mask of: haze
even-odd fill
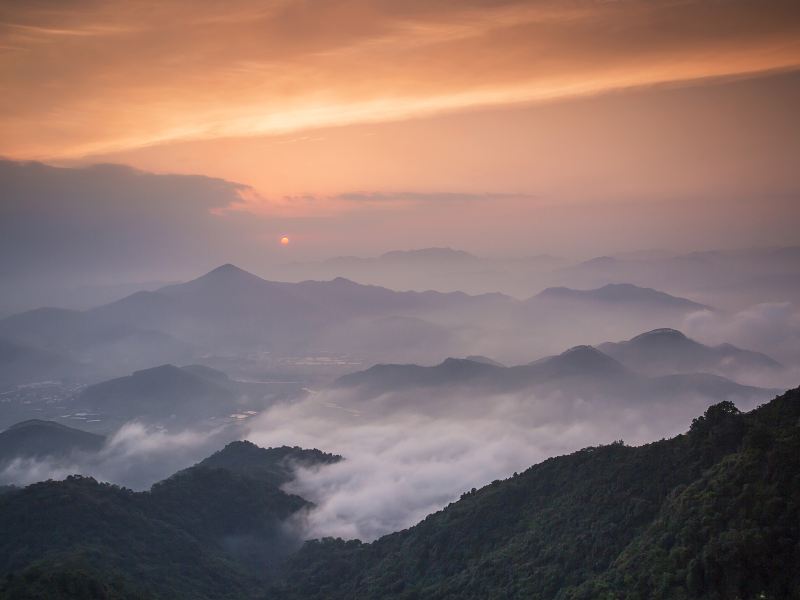
[[[796,572],[774,565],[797,552],[797,406],[800,368],[800,4],[792,0],[466,0],[72,1],[40,0],[0,5],[0,529],[0,597],[64,597],[53,587],[119,591],[121,597],[281,599],[431,597],[781,598],[800,592]]]

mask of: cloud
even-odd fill
[[[6,465],[0,472],[0,484],[24,485],[48,479],[62,479],[71,474],[89,475],[99,480],[111,482],[138,490],[149,488],[152,484],[194,464],[222,447],[237,437],[234,431],[220,428],[212,430],[190,429],[171,431],[133,421],[125,424],[109,437],[103,448],[97,453],[76,453],[68,457],[50,458],[17,458]]]
[[[702,397],[676,397],[667,402],[642,401],[632,405],[623,405],[610,398],[604,400],[524,394],[508,395],[476,395],[465,392],[419,390],[358,402],[343,392],[327,391],[314,394],[299,402],[274,406],[249,423],[248,439],[263,446],[297,444],[343,454],[345,461],[318,469],[300,469],[297,479],[286,488],[314,502],[317,508],[296,518],[294,524],[304,537],[336,536],[369,540],[412,525],[460,496],[463,492],[520,471],[548,457],[620,439],[637,444],[684,432],[693,417],[699,415],[711,401]]]
[[[589,3],[495,1],[374,2],[370,0],[328,0],[320,2],[236,0],[222,8],[214,4],[173,1],[134,5],[83,3],[11,3],[0,12],[0,71],[6,84],[0,104],[0,153],[20,157],[80,156],[182,140],[281,134],[334,125],[390,121],[459,110],[593,94],[613,89],[798,67],[799,61],[797,5],[789,0],[758,4],[743,0],[722,3],[631,0]]]
[[[265,197],[248,188],[237,192],[237,198],[226,207],[215,210],[215,214],[226,214],[240,212],[266,216],[299,217],[340,215],[355,211],[408,211],[418,209],[450,209],[459,205],[484,204],[496,206],[500,203],[529,203],[537,199],[530,194],[449,192],[400,191],[395,192],[363,191],[355,191],[329,195],[306,194],[296,195],[286,195],[273,198]]]
[[[250,191],[246,186],[210,177],[152,174],[117,165],[98,165],[82,168],[58,168],[38,163],[0,161],[0,274],[8,288],[4,301],[9,302],[11,296],[26,292],[19,285],[27,283],[56,286],[66,283],[74,286],[160,279],[173,280],[176,275],[200,273],[227,260],[247,264],[249,258],[264,252],[263,233],[253,221],[232,215],[219,216],[211,213],[234,202]],[[58,304],[56,295],[51,295],[50,303]]]
[[[781,361],[786,365],[792,367],[784,383],[788,386],[796,386],[800,378],[800,373],[795,366],[800,364],[800,307],[790,302],[768,302],[754,305],[738,312],[729,313],[702,311],[688,315],[683,330],[690,336],[710,344],[731,343],[738,346],[763,352]],[[769,385],[776,386],[778,382],[774,381]]]

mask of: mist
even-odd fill
[[[170,476],[180,470],[191,466],[220,448],[226,443],[239,437],[239,433],[221,428],[212,430],[186,429],[171,432],[159,427],[134,421],[125,424],[112,434],[98,452],[72,452],[65,456],[35,457],[18,457],[0,465],[0,484],[22,486],[45,480],[60,480],[72,474],[79,474],[93,477],[98,480],[124,486],[137,491],[149,489],[151,485]]]
[[[275,406],[248,423],[246,438],[262,446],[298,444],[341,454],[346,459],[334,465],[298,470],[295,479],[284,488],[312,501],[316,507],[293,518],[292,524],[303,538],[335,537],[370,540],[411,526],[460,497],[462,493],[524,470],[546,458],[620,440],[635,446],[680,433],[715,400],[701,394],[680,394],[663,401],[641,398],[634,404],[610,396],[587,398],[556,393],[480,394],[448,388],[385,394],[365,400],[348,391],[323,391],[298,402]],[[759,401],[751,398],[738,400],[739,409],[752,409]]]

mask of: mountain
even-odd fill
[[[49,481],[0,493],[0,598],[144,598],[241,599],[261,597],[266,578],[300,542],[282,525],[289,517],[311,505],[300,497],[282,492],[271,478],[260,475],[294,460],[314,464],[318,458],[323,464],[337,459],[327,454],[295,448],[264,449],[260,453],[247,446],[250,468],[246,471],[228,468],[222,464],[242,455],[241,443],[224,448],[209,464],[200,463],[154,485],[149,492],[134,492],[85,477],[72,476],[63,481]]]
[[[526,297],[550,283],[549,273],[555,268],[569,264],[565,259],[547,255],[539,255],[509,258],[493,258],[481,257],[458,249],[434,247],[408,250],[395,250],[373,257],[339,256],[319,262],[293,263],[281,266],[273,266],[270,270],[271,276],[277,279],[292,281],[307,279],[328,279],[343,277],[360,282],[398,289],[450,291],[462,291],[472,294],[499,292],[517,297]]]
[[[569,349],[559,355],[548,357],[535,361],[524,367],[517,368],[521,371],[525,371],[539,378],[545,378],[552,379],[572,376],[585,377],[623,377],[628,375],[627,370],[617,361],[591,346],[581,345]]]
[[[486,364],[499,367],[504,367],[505,365],[488,357],[481,355],[471,355],[466,357],[465,356],[465,360],[469,360],[475,362]]]
[[[131,375],[110,380],[89,386],[78,395],[74,402],[79,406],[124,420],[136,418],[140,420],[187,419],[200,419],[224,415],[236,410],[239,397],[236,385],[222,372],[197,365],[182,367],[167,364],[152,368],[138,371]]]
[[[743,385],[715,375],[698,373],[682,373],[669,376],[653,377],[642,375],[628,368],[612,357],[593,347],[584,345],[571,348],[560,354],[544,358],[528,364],[509,367],[480,361],[450,358],[435,366],[380,364],[366,370],[342,376],[331,385],[332,390],[349,393],[341,401],[352,399],[359,402],[390,401],[393,396],[403,395],[395,404],[403,406],[418,402],[431,407],[429,390],[436,389],[435,397],[441,404],[455,396],[461,403],[467,398],[490,394],[521,393],[526,396],[545,398],[559,397],[563,401],[592,402],[618,409],[625,405],[634,406],[658,401],[675,404],[684,399],[693,403],[700,399],[709,404],[725,400],[741,401],[748,405],[773,395],[775,390]]]
[[[612,305],[616,308],[626,310],[654,310],[684,312],[692,312],[700,310],[709,310],[708,306],[683,298],[678,297],[650,288],[641,287],[627,283],[607,284],[597,289],[580,290],[563,287],[557,287],[547,288],[532,298],[527,302],[535,304],[557,304],[562,306],[566,304],[570,307],[592,304],[601,304]]]
[[[449,330],[426,320],[444,318],[470,323],[498,310],[509,310],[518,304],[512,298],[498,294],[468,295],[461,292],[400,292],[338,278],[328,281],[306,281],[291,283],[268,281],[228,263],[188,282],[166,286],[154,291],[142,291],[112,303],[83,312],[54,309],[41,309],[0,320],[0,336],[9,341],[45,351],[58,353],[81,363],[94,380],[164,363],[185,363],[204,356],[249,356],[267,353],[295,356],[332,348],[340,354],[352,353],[384,338],[378,335],[366,340],[343,333],[351,322],[366,328],[376,325],[391,331],[398,319],[413,320],[416,326],[405,329],[404,346],[381,344],[382,353],[399,353],[451,343]]]
[[[784,366],[765,354],[741,349],[729,344],[724,344],[717,346],[707,346],[689,338],[679,331],[667,328],[661,328],[644,333],[626,341],[615,343],[605,343],[598,346],[600,350],[634,370],[650,375],[662,375],[702,371],[733,378],[747,377],[747,375],[760,375],[762,380],[774,377],[784,371]]]
[[[342,460],[341,456],[329,454],[316,449],[308,450],[296,447],[261,448],[248,441],[230,442],[224,449],[204,459],[193,468],[221,468],[232,472],[270,482],[277,486],[284,484],[291,480],[295,469],[299,467],[307,468],[332,464]]]
[[[91,453],[99,451],[105,443],[105,437],[66,426],[52,421],[34,420],[29,420],[13,425],[4,431],[0,432],[0,465],[16,458],[41,458],[46,457],[65,458],[76,452],[86,452]]]
[[[555,598],[569,600],[616,598],[627,600],[725,598],[800,598],[800,571],[786,567],[800,561],[800,428],[800,389],[795,389],[746,415],[727,402],[711,406],[683,435],[638,447],[629,447],[620,442],[550,459],[506,480],[466,492],[461,499],[409,529],[383,537],[372,543],[327,539],[309,542],[291,559],[272,595],[283,600],[427,598]]]
[[[394,392],[399,390],[454,385],[482,385],[491,384],[499,380],[504,367],[466,359],[449,358],[437,365],[429,367],[417,365],[383,364],[376,365],[366,370],[342,376],[333,383],[333,389],[352,389],[364,394],[377,396],[389,392]]]
[[[343,388],[367,387],[382,391],[405,387],[418,388],[451,385],[476,384],[519,387],[572,376],[585,377],[627,375],[626,369],[612,358],[589,346],[577,346],[557,355],[544,358],[526,365],[507,367],[495,361],[485,360],[450,358],[435,366],[428,367],[416,365],[380,364],[363,371],[342,376],[334,383],[334,387]]]
[[[601,257],[555,270],[550,278],[555,283],[572,287],[594,287],[610,282],[626,282],[645,287],[660,287],[667,281],[671,290],[697,299],[701,302],[711,301],[719,308],[737,310],[763,302],[789,301],[797,303],[800,298],[800,260],[800,246],[788,247],[771,247],[718,251],[705,251],[671,256]]]

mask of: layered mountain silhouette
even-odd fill
[[[199,365],[182,367],[166,364],[89,386],[79,394],[75,401],[77,405],[103,414],[112,415],[121,420],[135,419],[146,421],[175,419],[179,421],[192,420],[224,415],[242,406],[240,399],[241,392],[236,383],[223,372]]]
[[[584,305],[598,304],[611,305],[622,310],[661,311],[691,312],[699,310],[708,310],[708,306],[683,298],[677,297],[651,288],[647,288],[625,283],[606,285],[597,289],[580,290],[563,287],[547,288],[528,301],[532,303],[549,304],[572,307]]]
[[[605,343],[598,346],[600,350],[634,370],[650,375],[662,375],[701,371],[734,378],[750,375],[761,375],[762,379],[775,376],[784,370],[783,365],[765,354],[739,348],[729,344],[714,346],[707,346],[689,338],[675,329],[662,328],[646,332],[626,341],[615,343]]]
[[[38,420],[29,420],[13,425],[4,431],[0,432],[0,467],[9,462],[19,458],[51,458],[62,459],[67,458],[76,453],[91,453],[98,452],[103,446],[105,442],[104,436],[91,433],[50,421]]]
[[[575,287],[594,287],[611,282],[627,282],[646,287],[663,287],[668,281],[669,289],[691,297],[721,299],[739,308],[763,302],[773,301],[777,298],[797,302],[800,297],[800,287],[797,283],[800,278],[800,246],[768,247],[721,251],[706,251],[681,254],[599,257],[574,265],[565,266],[554,271],[551,278],[560,284]]]
[[[0,320],[0,383],[16,383],[69,375],[93,382],[162,364],[187,364],[212,356],[243,357],[260,355],[293,356],[327,351],[356,355],[366,360],[392,362],[409,359],[426,361],[483,345],[489,350],[506,347],[510,335],[518,346],[535,345],[545,340],[565,339],[565,345],[609,339],[616,334],[632,334],[654,324],[678,324],[689,313],[709,308],[687,299],[628,284],[614,284],[591,290],[551,288],[523,302],[501,294],[468,295],[461,292],[401,292],[342,279],[289,283],[268,281],[228,263],[192,281],[141,292],[89,311],[39,309]],[[728,376],[756,358],[719,347],[718,367],[693,369]],[[520,360],[501,355],[505,363]],[[580,339],[589,332],[592,340]],[[519,358],[519,349],[509,353]]]
[[[353,320],[418,319],[420,344],[430,344],[429,330],[440,336],[440,330],[420,317],[441,313],[461,315],[464,320],[516,303],[511,298],[497,294],[473,296],[458,292],[399,292],[375,286],[362,285],[340,278],[325,282],[313,281],[286,283],[267,281],[228,263],[188,283],[171,285],[152,292],[138,292],[121,300],[84,312],[55,309],[39,309],[0,320],[0,336],[10,342],[64,355],[82,363],[86,371],[100,374],[121,373],[162,363],[190,362],[192,357],[207,354],[243,354],[256,351],[275,351],[287,354],[310,351],[319,346],[334,343],[337,350],[348,351],[348,344],[365,343],[336,331],[341,324]],[[314,343],[320,337],[326,340],[323,344]],[[417,338],[406,341],[413,346]]]
[[[522,392],[548,397],[572,398],[616,403],[617,407],[655,401],[676,402],[682,397],[705,398],[708,404],[724,400],[755,402],[773,396],[776,390],[743,385],[714,374],[694,372],[657,376],[642,375],[596,348],[584,345],[572,348],[559,355],[547,357],[528,364],[508,367],[479,360],[449,358],[435,366],[383,364],[339,378],[331,387],[335,390],[346,390],[355,398],[362,400],[376,399],[389,395],[404,394],[405,402],[414,397],[429,398],[424,390],[434,388],[441,390],[443,399],[449,397],[446,391],[458,392],[459,397]]]

